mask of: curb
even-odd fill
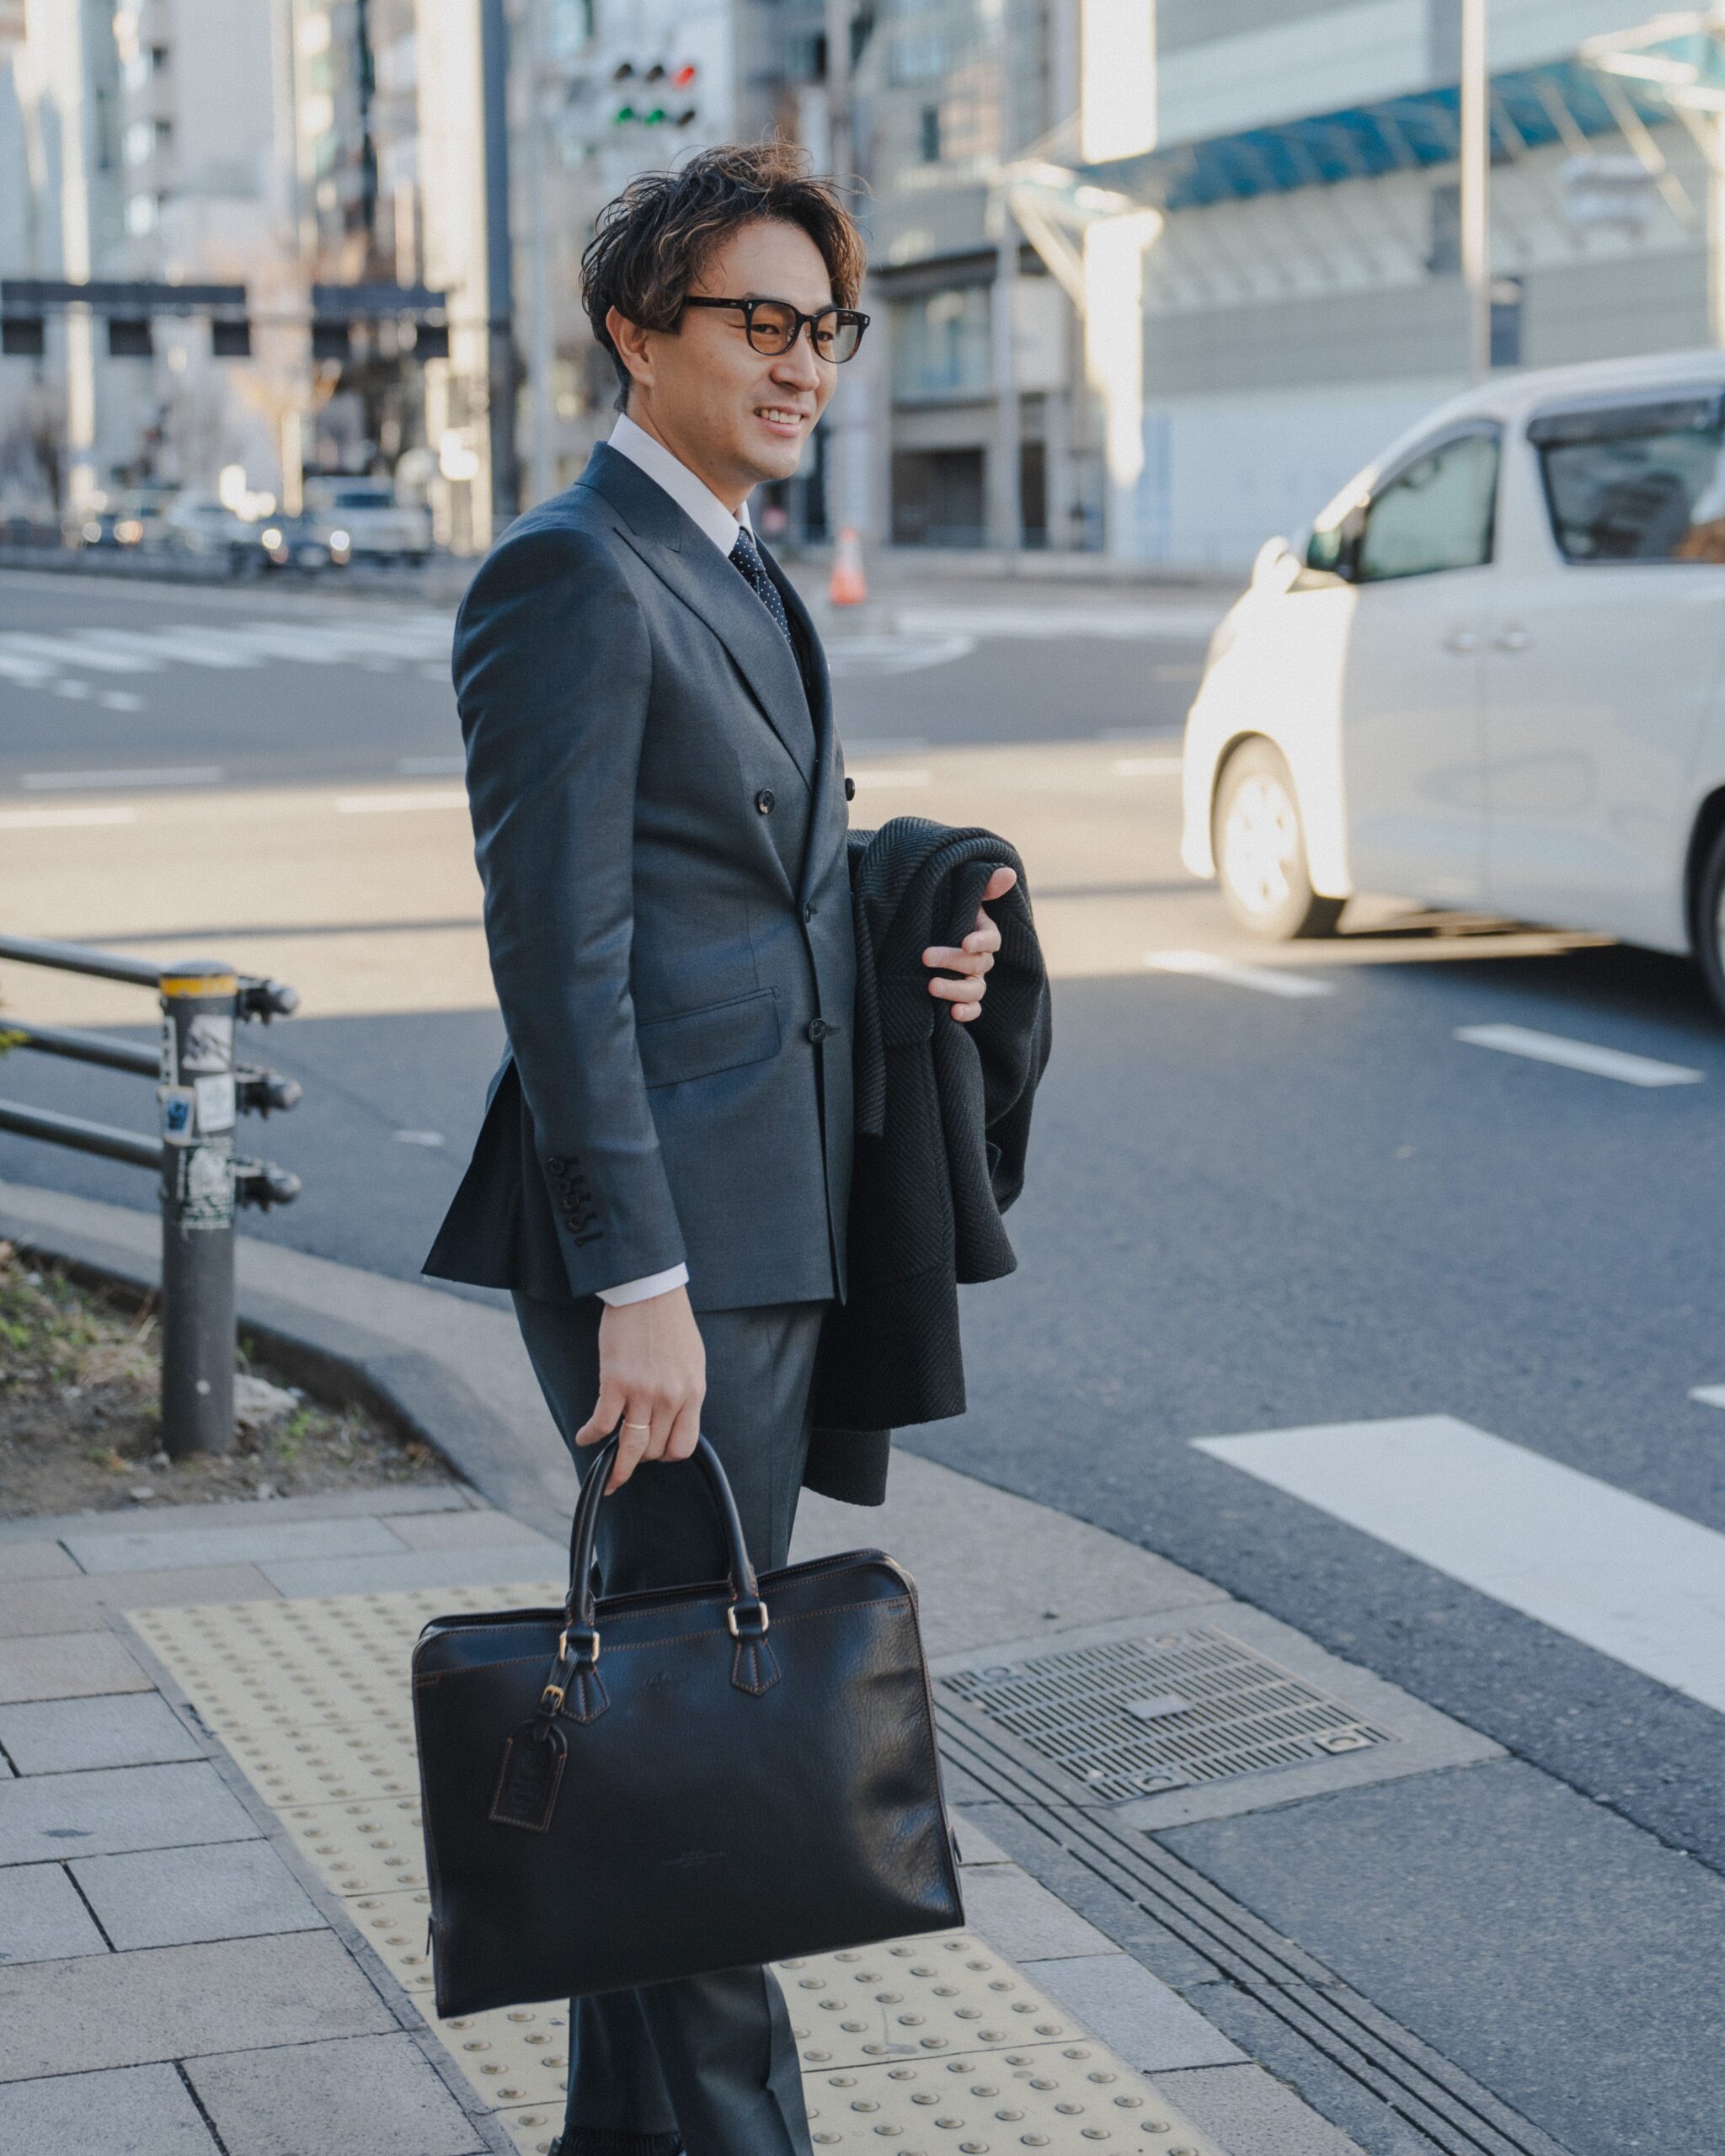
[[[534,1526],[572,1508],[575,1481],[547,1415],[544,1451],[523,1443],[518,1426],[488,1405],[454,1368],[398,1338],[315,1307],[302,1298],[259,1284],[257,1273],[280,1269],[271,1261],[301,1256],[242,1236],[237,1299],[240,1334],[294,1383],[334,1403],[362,1405],[439,1453],[491,1506]],[[19,1249],[60,1263],[77,1279],[141,1296],[160,1290],[161,1267],[155,1215],[13,1184],[0,1184],[0,1235]],[[435,1290],[391,1283],[467,1312],[485,1309]],[[514,1319],[487,1311],[513,1333]]]

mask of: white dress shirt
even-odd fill
[[[746,502],[734,516],[688,467],[625,414],[618,416],[609,439],[611,446],[636,465],[670,496],[724,556],[729,558],[740,528],[750,528]],[[680,1263],[671,1268],[598,1292],[604,1302],[614,1307],[644,1300],[688,1283],[687,1265]]]

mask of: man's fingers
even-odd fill
[[[700,1431],[700,1400],[686,1402],[670,1426],[663,1455],[666,1460],[683,1460],[692,1456],[695,1450]]]
[[[972,1022],[980,1016],[981,1007],[980,1003],[974,1001],[953,1006],[953,1015],[955,1021],[964,1023]]]
[[[1017,872],[1010,867],[1002,866],[996,869],[991,875],[983,894],[984,903],[1001,899],[1014,887],[1018,880]]]
[[[603,1442],[616,1428],[625,1410],[625,1395],[622,1385],[612,1377],[602,1374],[600,1391],[593,1411],[588,1420],[576,1433],[574,1442],[578,1446],[585,1447]]]
[[[987,972],[992,966],[994,952],[998,947],[997,937],[993,943],[986,943],[979,938],[968,940],[963,947],[931,947],[922,953],[924,964],[966,974],[978,974]]]
[[[606,1494],[611,1494],[625,1485],[643,1459],[650,1455],[654,1430],[653,1422],[638,1410],[633,1415],[626,1414],[618,1434],[618,1449],[606,1486]]]

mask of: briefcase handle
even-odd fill
[[[542,1705],[547,1713],[564,1711],[565,1696],[574,1680],[586,1680],[597,1668],[601,1643],[593,1584],[595,1552],[600,1508],[620,1440],[615,1435],[601,1448],[584,1480],[572,1526],[569,1583],[565,1604],[566,1624]],[[743,1689],[764,1690],[771,1680],[771,1651],[761,1647],[771,1623],[749,1555],[736,1502],[719,1456],[706,1436],[701,1435],[692,1457],[702,1470],[719,1516],[727,1548],[727,1577],[730,1598],[726,1613],[727,1627],[739,1645],[734,1678]],[[597,1689],[583,1683],[582,1691]]]

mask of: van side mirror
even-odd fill
[[[1306,548],[1304,564],[1309,570],[1351,581],[1358,580],[1359,547],[1365,527],[1366,505],[1363,501],[1352,506],[1337,524],[1313,531]]]

